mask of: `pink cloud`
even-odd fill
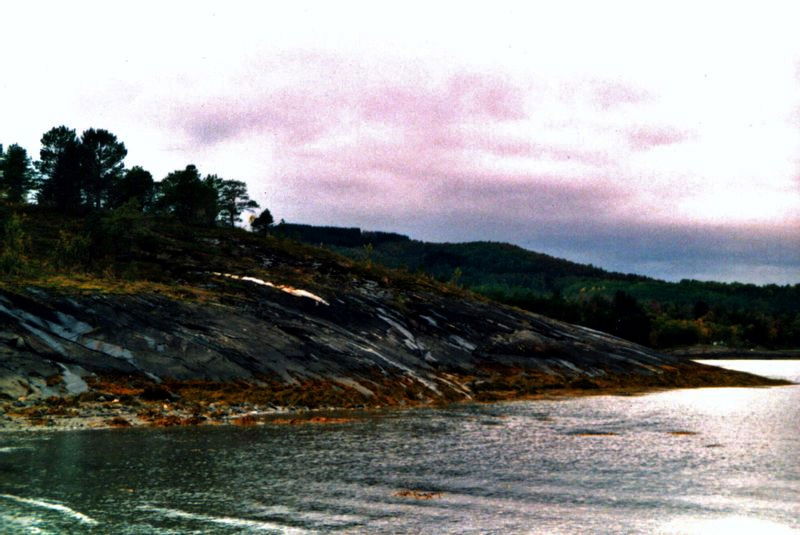
[[[228,98],[213,98],[190,110],[187,116],[184,109],[176,121],[199,144],[212,144],[245,134],[270,132],[281,137],[287,142],[293,144],[306,143],[324,134],[335,120],[330,113],[338,110],[338,106],[329,107],[325,105],[324,98],[311,92],[301,92],[295,89],[280,89],[259,95],[253,98],[232,101]]]
[[[582,147],[542,143],[519,135],[501,134],[490,128],[473,130],[450,129],[447,131],[426,135],[425,143],[434,145],[439,148],[455,151],[474,151],[481,152],[501,158],[509,157],[513,158],[544,159],[563,162],[570,161],[599,167],[609,164],[610,160],[609,155],[602,152]]]
[[[287,177],[294,192],[302,192],[302,202],[307,205],[312,204],[328,214],[335,213],[350,221],[362,221],[379,214],[383,218],[407,222],[420,218],[459,221],[473,217],[488,217],[496,220],[550,223],[582,221],[587,224],[609,221],[630,203],[634,194],[610,180],[564,182],[560,177],[544,175],[478,172],[467,170],[448,173],[433,172],[417,179],[410,189],[406,180],[374,176],[364,173],[345,177],[337,172],[323,168],[309,170]]]
[[[373,126],[393,129],[404,135],[419,131],[435,142],[438,135],[444,144],[447,130],[460,124],[475,122],[493,123],[518,120],[526,118],[524,92],[501,77],[488,74],[456,73],[438,83],[433,83],[420,76],[410,80],[365,79],[360,86],[341,84],[328,74],[349,67],[333,63],[331,58],[316,59],[313,55],[309,60],[308,71],[278,87],[258,88],[254,91],[243,91],[236,99],[229,96],[211,97],[203,102],[176,111],[174,122],[195,141],[204,145],[217,143],[244,134],[267,133],[277,137],[292,147],[321,138],[346,125],[354,128]],[[296,58],[290,58],[289,71],[297,70]],[[354,72],[349,75],[365,74]]]
[[[521,89],[513,86],[498,77],[475,74],[460,74],[451,78],[448,88],[448,95],[453,101],[457,102],[463,113],[474,118],[497,120],[517,120],[525,118],[524,103],[524,97]]]
[[[638,103],[646,101],[650,99],[650,95],[646,92],[628,85],[616,82],[599,82],[595,87],[593,91],[593,99],[596,105],[602,109],[607,110],[621,105]]]
[[[655,147],[676,144],[687,140],[689,136],[686,132],[670,128],[648,127],[641,127],[628,131],[627,136],[628,142],[633,149],[639,151],[647,150]]]
[[[387,124],[443,127],[456,123],[472,120],[488,120],[493,121],[516,120],[525,118],[523,94],[521,90],[497,77],[468,73],[452,75],[442,86],[427,87],[417,85],[405,87],[383,86],[363,96],[357,105],[365,119]]]

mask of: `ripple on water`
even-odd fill
[[[22,504],[37,508],[41,508],[57,512],[67,516],[81,523],[89,525],[97,525],[97,521],[87,515],[73,509],[60,503],[45,500],[28,498],[6,494],[0,494],[0,498],[13,501]]]

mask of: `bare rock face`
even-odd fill
[[[320,389],[347,394],[366,403],[389,404],[406,398],[424,402],[474,399],[489,390],[525,395],[543,388],[597,388],[601,386],[691,386],[724,382],[714,369],[653,351],[602,333],[456,293],[447,293],[424,287],[399,288],[355,275],[315,291],[277,285],[255,277],[210,273],[202,276],[216,289],[218,298],[204,302],[149,293],[126,294],[68,294],[36,287],[0,291],[0,397],[42,398],[84,393],[97,377],[132,377],[153,383],[188,382],[255,384],[271,388]],[[321,394],[320,398],[334,404],[338,398]],[[298,403],[314,405],[308,396]]]

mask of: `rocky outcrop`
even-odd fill
[[[403,287],[340,270],[332,283],[311,290],[279,284],[243,273],[202,272],[190,284],[213,291],[214,299],[180,298],[152,293],[67,292],[35,287],[0,290],[0,395],[10,399],[76,395],[108,387],[108,382],[127,382],[139,394],[149,385],[162,384],[177,396],[199,391],[219,392],[222,385],[236,385],[234,390],[257,392],[264,402],[304,407],[372,405],[513,397],[556,388],[593,389],[615,386],[689,386],[745,382],[764,384],[767,380],[696,364],[674,356],[660,354],[609,335],[474,298],[459,292],[444,292],[423,285]]]

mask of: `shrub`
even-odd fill
[[[17,275],[25,273],[28,267],[27,253],[29,249],[30,241],[28,236],[23,227],[21,218],[15,214],[0,213],[0,272],[10,275]]]
[[[83,267],[87,266],[91,260],[92,242],[91,238],[84,234],[77,234],[61,230],[57,241],[53,251],[53,260],[55,265],[60,268]]]
[[[150,220],[142,214],[137,201],[131,200],[118,208],[92,222],[91,229],[92,245],[97,255],[115,255],[121,252],[128,252],[137,241],[150,235]]]

